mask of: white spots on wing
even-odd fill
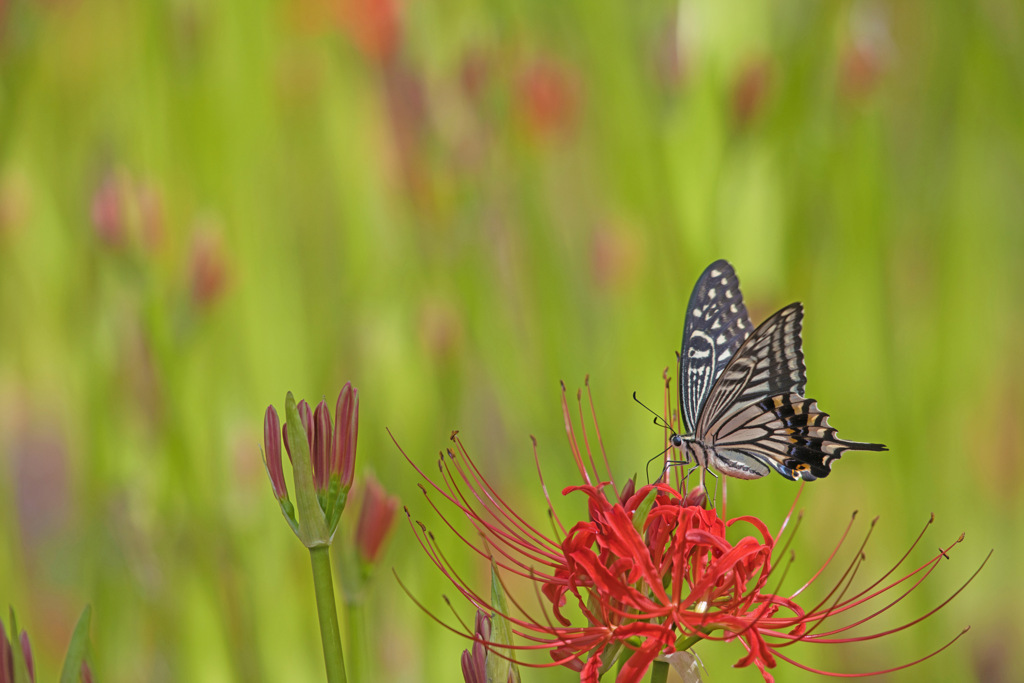
[[[745,322],[741,319],[736,321],[737,325],[739,329],[744,329],[747,327],[746,326]]]
[[[717,319],[712,323],[711,328],[713,330],[717,330],[721,328],[721,319]]]
[[[711,287],[708,291],[708,295],[709,299],[715,299],[716,295],[716,289]]]
[[[720,284],[724,286],[728,285],[728,281],[727,279],[723,277],[720,282]],[[728,297],[728,293],[727,291],[727,295]]]
[[[727,289],[725,292],[725,297],[728,299],[732,299],[734,295],[731,289]],[[722,284],[726,284],[726,281],[725,283],[724,279]]]
[[[730,307],[730,312],[734,314],[738,312],[738,308],[735,304],[731,304]]]
[[[717,344],[721,345],[726,343],[727,339],[724,334],[720,334],[716,339],[716,344]]]
[[[714,277],[719,277],[722,273],[722,271],[716,269],[711,271],[711,276]]]
[[[729,358],[732,354],[731,349],[725,349],[718,357],[718,362],[722,362]]]
[[[709,349],[703,350],[699,350],[690,348],[688,354],[690,358],[694,358],[699,359],[707,358],[711,352]],[[691,372],[696,369],[691,368]]]
[[[692,315],[696,318],[700,319],[703,315],[702,309],[698,308],[694,308],[692,312]]]

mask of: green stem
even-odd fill
[[[669,670],[669,663],[662,661],[654,661],[652,665],[650,683],[664,683],[667,681]]]
[[[365,681],[370,679],[366,670],[368,655],[364,624],[364,617],[361,599],[350,601],[345,599],[346,608],[347,640],[346,644],[349,650],[349,666],[353,673],[354,680]]]
[[[310,549],[316,601],[328,683],[346,683],[346,678],[343,651],[341,644],[340,634],[328,546],[319,546]]]
[[[690,637],[683,640],[678,641],[675,645],[675,650],[680,651],[689,650],[692,646],[704,638],[702,637],[704,636],[696,635]]]

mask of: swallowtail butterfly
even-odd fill
[[[708,465],[729,476],[745,479],[762,478],[773,469],[787,479],[809,481],[828,476],[833,462],[849,450],[885,451],[885,445],[842,440],[828,423],[828,414],[818,409],[816,401],[805,397],[806,371],[801,345],[802,304],[794,303],[784,307],[754,329],[750,321],[733,267],[723,259],[708,265],[693,289],[687,310],[679,366],[679,400],[687,435],[672,435],[672,445],[685,453],[687,463],[695,461],[702,469],[701,484]]]

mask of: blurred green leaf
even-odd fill
[[[514,643],[511,624],[505,615],[509,614],[508,601],[497,571],[492,564],[491,571],[491,603],[497,610],[491,614],[491,640],[495,643],[512,647]],[[518,666],[504,657],[494,655],[489,652],[486,658],[487,679],[489,683],[519,683],[520,677]],[[516,651],[503,649],[503,653],[511,653]]]
[[[88,664],[90,656],[90,646],[89,633],[91,617],[91,605],[86,605],[76,624],[69,643],[60,677],[60,683],[81,683],[81,672],[83,664]]]

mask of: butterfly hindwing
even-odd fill
[[[791,480],[803,479],[808,481],[827,476],[831,470],[831,464],[849,450],[874,451],[888,450],[882,444],[848,441],[839,438],[835,429],[828,424],[829,415],[818,408],[816,402],[793,392],[766,397],[734,413],[721,422],[714,436],[714,457],[717,465],[735,466],[736,461],[755,471],[757,462],[767,465]],[[717,463],[720,457],[726,463]]]
[[[722,371],[706,400],[695,430],[699,438],[718,431],[717,424],[736,409],[772,395],[793,393],[803,395],[806,383],[806,371],[802,349],[801,334],[803,311],[801,303],[794,303],[778,311],[756,329],[742,344]]]
[[[693,289],[686,314],[679,367],[679,400],[687,432],[694,432],[704,405],[716,381],[740,346],[753,330],[740,290],[738,279],[732,266],[726,260],[717,260],[705,269]]]

